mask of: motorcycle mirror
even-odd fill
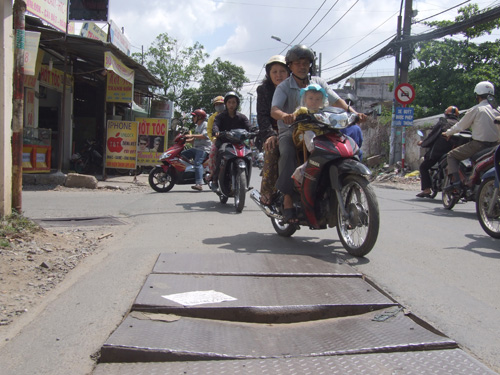
[[[487,96],[487,99],[490,105],[493,109],[499,110],[498,105],[496,98],[492,95],[491,94]]]

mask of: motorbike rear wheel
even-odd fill
[[[284,222],[276,218],[272,218],[271,221],[274,228],[277,234],[283,237],[290,237],[296,232],[297,228],[297,226],[293,224],[284,223]]]
[[[371,251],[375,244],[378,236],[380,221],[378,202],[372,188],[364,177],[357,175],[348,175],[342,180],[342,186],[341,195],[348,214],[348,218],[343,217],[340,207],[338,203],[336,208],[338,221],[337,230],[340,240],[349,254],[358,257],[363,257]]]
[[[245,171],[240,168],[239,167],[236,173],[233,189],[234,189],[234,203],[236,212],[241,213],[243,210],[245,204],[245,200],[247,188],[247,180]]]
[[[458,195],[457,195],[451,191],[447,191],[443,190],[442,195],[442,201],[444,208],[448,210],[452,210],[453,208],[459,200],[460,199]],[[444,185],[443,189],[450,184],[450,181],[448,175],[444,180]]]
[[[174,180],[172,176],[169,172],[165,172],[161,167],[154,167],[149,174],[148,181],[150,185],[156,192],[160,192],[162,193],[167,192],[171,190],[175,184]]]
[[[483,230],[490,236],[497,239],[500,239],[500,198],[497,198],[497,200],[494,204],[491,214],[488,214],[488,209],[496,189],[494,185],[495,179],[492,177],[482,181],[478,191],[476,207],[477,216]]]

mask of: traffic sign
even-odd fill
[[[396,87],[395,94],[395,98],[399,103],[403,105],[407,105],[411,103],[415,98],[415,92],[414,87],[407,83],[402,83]]]

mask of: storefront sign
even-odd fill
[[[107,33],[101,29],[98,25],[93,22],[85,22],[82,27],[80,33],[81,36],[91,39],[95,40],[99,40],[103,42],[107,42]]]
[[[59,92],[63,91],[64,76],[63,72],[59,70],[54,68],[50,69],[48,65],[42,65],[40,73],[40,83],[49,88],[51,88]],[[73,79],[68,73],[66,76],[66,89],[73,86]]]
[[[28,127],[34,127],[35,107],[35,90],[30,88],[26,88],[25,105],[25,126]]]
[[[110,26],[109,30],[110,34],[110,42],[117,47],[128,56],[130,56],[130,43],[121,30],[111,19],[110,22]]]
[[[66,31],[67,5],[67,0],[26,0],[26,10],[36,16],[44,20],[60,31]],[[69,33],[74,33],[74,30],[68,30]]]
[[[153,100],[151,104],[151,111],[152,117],[159,118],[164,118],[171,119],[173,116],[173,105],[172,101],[166,100]]]
[[[107,125],[106,159],[105,164],[106,168],[131,169],[135,169],[136,167],[137,133],[138,123],[137,121],[122,121],[108,120]]]
[[[106,97],[106,101],[110,102],[131,103],[133,98],[133,85],[116,74],[113,71],[109,71],[107,75]]]
[[[138,122],[138,137],[137,160],[137,164],[142,166],[155,165],[157,164],[159,158],[165,150],[165,145],[167,145],[168,137],[168,119],[148,118],[135,118]]]

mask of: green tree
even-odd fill
[[[422,117],[440,114],[450,105],[454,105],[461,109],[469,108],[475,104],[473,91],[476,84],[481,81],[488,80],[500,89],[498,74],[500,46],[498,42],[486,42],[478,44],[471,42],[470,39],[489,34],[500,26],[500,21],[496,20],[486,24],[474,26],[464,31],[465,40],[457,40],[449,38],[418,43],[416,47],[415,56],[418,66],[409,72],[409,80],[415,88],[417,94],[412,105],[415,107],[415,117]],[[454,21],[461,21],[481,12],[477,5],[473,4],[459,9],[459,15]],[[441,27],[449,25],[452,21],[431,22],[429,25]]]
[[[182,93],[201,77],[201,68],[205,60],[209,55],[204,52],[204,47],[197,42],[193,46],[187,47],[183,47],[179,45],[176,39],[169,37],[167,33],[163,33],[158,35],[152,45],[148,49],[144,56],[140,53],[134,53],[132,56],[135,60],[143,64],[148,70],[151,73],[163,82],[164,86],[161,90],[163,95],[174,102],[178,104],[182,98]]]
[[[242,88],[244,83],[249,81],[243,68],[228,61],[222,61],[219,57],[210,64],[205,65],[202,69],[202,75],[199,86],[195,88],[186,88],[182,93],[183,100],[178,104],[183,111],[190,111],[197,108],[201,108],[205,110],[209,113],[213,111],[213,107],[211,102],[214,97],[220,95],[224,96],[224,94],[230,91],[235,91],[241,96],[239,92]]]

